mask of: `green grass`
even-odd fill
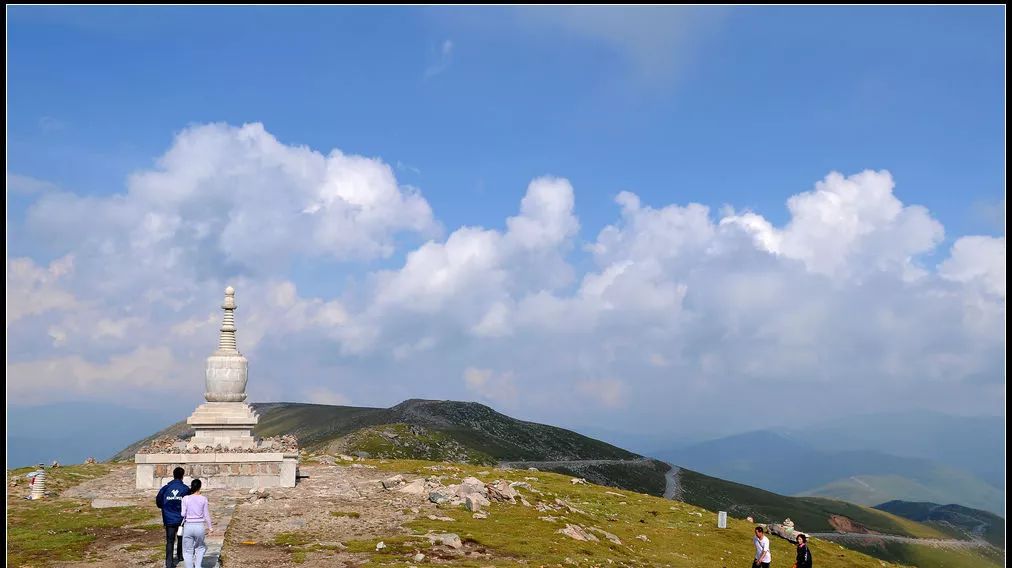
[[[562,428],[517,420],[474,402],[409,400],[389,409],[293,403],[262,403],[253,405],[261,417],[254,431],[257,436],[295,435],[304,450],[317,452],[324,451],[334,442],[363,428],[404,424],[409,424],[437,432],[476,453],[490,456],[496,460],[631,459],[639,457],[631,452]],[[144,442],[162,436],[181,436],[191,431],[185,422],[178,422],[163,430],[131,445],[117,454],[114,459],[129,460]]]
[[[303,546],[309,544],[313,541],[313,537],[307,533],[299,532],[283,532],[275,535],[274,544],[277,546]]]
[[[711,477],[683,469],[680,477],[685,501],[712,510],[723,510],[740,517],[749,516],[765,522],[778,522],[790,517],[795,523],[798,530],[809,532],[832,532],[836,529],[829,522],[831,515],[843,516],[875,532],[919,538],[951,538],[951,535],[934,527],[919,523],[879,510],[832,499],[813,497],[788,497],[748,486]]]
[[[336,443],[334,448],[346,453],[367,452],[369,456],[377,458],[402,459],[418,459],[432,461],[447,461],[468,463],[482,465],[494,465],[497,460],[486,454],[466,447],[445,433],[411,426],[404,424],[391,424],[380,426],[364,428],[342,439]]]
[[[998,548],[1005,548],[1005,519],[987,511],[952,504],[944,505],[928,502],[912,502],[893,500],[874,507],[921,523],[928,524],[953,535],[954,538],[981,537]]]
[[[609,485],[620,489],[660,496],[664,494],[666,483],[665,475],[670,466],[662,462],[652,460],[644,462],[599,464],[581,467],[577,469],[569,467],[558,467],[544,468],[550,471],[557,472],[576,477],[586,478],[588,481],[603,485]]]
[[[1004,556],[1001,550],[994,548],[968,549],[947,549],[934,547],[926,545],[890,542],[868,545],[848,545],[849,547],[873,556],[901,564],[915,566],[919,568],[997,568],[1003,566]]]
[[[455,522],[434,521],[422,517],[405,524],[415,534],[455,532],[470,550],[485,553],[487,557],[471,560],[466,557],[455,558],[454,566],[512,566],[525,562],[535,566],[561,564],[647,566],[693,567],[702,566],[745,566],[752,559],[752,524],[740,519],[730,518],[727,529],[717,529],[715,513],[688,504],[592,484],[572,484],[569,476],[546,472],[496,471],[478,476],[480,468],[462,465],[445,479],[448,483],[472,474],[486,481],[502,478],[518,482],[527,477],[537,477],[537,481],[529,481],[542,495],[521,490],[531,502],[562,499],[583,512],[539,512],[533,507],[495,503],[489,506],[489,519],[475,520],[464,508],[442,507],[439,514],[454,518]],[[348,542],[349,550],[368,554],[372,565],[399,566],[410,562],[410,557],[415,551],[431,554],[428,540],[401,535],[390,538],[379,538]],[[811,544],[821,567],[880,568],[883,564],[878,559],[816,539]],[[617,535],[623,544],[613,544],[599,534],[600,542],[583,542],[555,533],[567,523],[599,528]],[[433,473],[428,462],[370,462],[385,470],[426,475]],[[777,565],[789,565],[794,559],[794,546],[780,539],[773,539],[772,550]],[[550,522],[538,518],[547,515],[559,517],[560,521]],[[381,539],[387,547],[376,552],[375,545]],[[645,535],[649,542],[636,539],[637,535]]]
[[[139,525],[153,517],[152,510],[135,507],[118,507],[93,510],[87,501],[59,498],[55,494],[82,482],[108,473],[113,468],[105,463],[63,467],[47,470],[46,488],[55,495],[39,500],[29,501],[22,498],[28,491],[26,484],[15,487],[8,496],[7,533],[7,561],[9,566],[39,566],[61,561],[83,560],[87,555],[90,545],[98,539],[108,539],[127,534],[125,527],[132,526],[129,534],[136,534],[134,530],[157,533],[140,538],[155,539],[161,525]],[[34,468],[22,468],[8,472],[8,482],[13,477],[22,477]]]
[[[329,514],[334,517],[345,517],[357,519],[361,517],[361,513],[357,512],[333,511]]]

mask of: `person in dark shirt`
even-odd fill
[[[807,536],[799,533],[796,538],[797,546],[797,554],[794,568],[812,568],[812,558],[810,550],[807,544]]]
[[[166,557],[165,564],[166,568],[175,568],[175,562],[182,562],[182,537],[176,535],[182,522],[181,508],[182,498],[190,493],[189,487],[182,481],[185,472],[183,468],[177,466],[173,472],[173,480],[160,489],[155,501],[157,506],[162,510],[162,518],[166,533]],[[173,563],[173,548],[176,544],[176,561]]]

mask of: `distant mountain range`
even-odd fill
[[[923,411],[901,413],[860,415],[831,421],[808,428],[789,431],[792,436],[812,446],[831,452],[870,450],[901,457],[922,458],[970,472],[998,489],[1004,489],[1005,450],[1005,419],[999,416],[966,417]]]
[[[912,502],[893,500],[876,506],[875,508],[922,523],[953,530],[962,534],[984,539],[998,548],[1005,548],[1005,519],[987,512],[958,505],[941,505],[929,502]]]
[[[816,445],[800,440],[798,434],[786,434],[769,431],[756,431],[722,438],[671,451],[654,453],[655,457],[719,478],[764,488],[785,495],[828,497],[866,505],[873,505],[893,500],[957,503],[1003,515],[1004,492],[964,467],[962,462],[954,466],[924,458],[902,457],[875,450],[831,450],[826,448],[847,447],[826,430],[825,434],[830,441]],[[824,435],[808,432],[806,437],[810,440]],[[879,440],[879,447],[890,447]]]

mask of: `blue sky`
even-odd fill
[[[286,311],[247,312],[252,320],[273,322],[250,348],[251,360],[265,371],[259,397],[380,404],[414,396],[477,398],[523,416],[545,418],[559,392],[587,392],[588,407],[556,416],[556,422],[587,424],[606,414],[628,430],[644,429],[664,409],[649,401],[658,385],[686,393],[686,408],[704,414],[722,373],[769,378],[769,401],[781,400],[800,381],[862,375],[874,387],[866,400],[907,392],[915,376],[935,375],[910,405],[943,410],[966,413],[1003,411],[972,406],[999,388],[1004,316],[1004,7],[659,8],[89,8],[8,7],[8,286],[21,277],[26,296],[8,296],[8,305],[38,301],[32,290],[60,300],[8,319],[11,371],[27,374],[52,359],[85,385],[127,385],[140,406],[156,389],[117,364],[151,358],[196,376],[213,339],[186,338],[214,311],[223,284],[244,281],[251,302],[275,299]],[[259,168],[264,155],[243,151],[240,141],[253,139],[279,160],[297,160],[298,149],[379,159],[397,179],[393,190],[374,178],[355,187],[367,193],[387,188],[381,220],[349,221],[349,208],[315,226],[281,214],[283,207],[312,208],[329,201],[326,175],[299,194],[301,181]],[[845,317],[862,309],[886,323],[837,351],[796,347],[803,336],[834,338],[861,328]],[[235,225],[199,245],[188,239],[221,221],[202,219],[206,204],[231,203]],[[538,313],[586,324],[586,328],[520,332]],[[873,368],[824,370],[850,360],[862,345],[882,356]],[[227,147],[197,183],[186,167]],[[765,300],[736,298],[758,281],[779,292]],[[937,354],[946,352],[931,369],[904,368],[900,361]],[[334,167],[351,176],[381,175],[358,162]],[[345,315],[305,323],[321,305]],[[629,360],[626,338],[653,349]],[[448,274],[461,279],[438,295],[432,284]],[[874,411],[858,397],[838,413]],[[454,247],[475,254],[465,265],[454,265]],[[111,314],[102,334],[83,323]],[[166,171],[171,182],[159,186],[144,175]],[[555,346],[572,358],[540,352],[536,344]],[[984,313],[962,313],[969,294]],[[172,166],[158,163],[173,151],[183,157]],[[742,234],[754,239],[756,248],[740,249]],[[915,339],[897,330],[932,329]],[[676,315],[658,322],[647,316],[656,311]],[[701,218],[689,203],[710,207]],[[799,305],[779,304],[789,292]],[[51,402],[25,394],[23,403]],[[749,408],[744,394],[731,407]]]
[[[499,213],[517,201],[527,180],[541,174],[564,175],[582,188],[577,208],[589,228],[609,221],[613,195],[631,189],[653,204],[670,200],[750,206],[773,219],[784,220],[783,198],[827,172],[887,167],[897,178],[900,197],[927,206],[954,234],[997,230],[976,214],[974,203],[995,203],[1003,197],[1003,8],[753,8],[692,10],[701,31],[671,28],[689,38],[659,45],[688,52],[641,63],[651,67],[643,78],[634,38],[602,39],[603,31],[576,32],[512,9],[384,8],[14,8],[9,9],[9,168],[88,193],[120,191],[127,173],[146,166],[170,143],[172,134],[190,123],[260,121],[284,143],[340,149],[403,164],[397,175],[422,189],[447,226],[501,222]],[[647,9],[668,20],[681,18],[685,9]],[[445,64],[441,61],[444,42],[453,42]]]

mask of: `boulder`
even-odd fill
[[[487,519],[488,517],[488,513],[484,511],[478,511],[478,512],[473,513],[472,518],[479,520]]]
[[[474,477],[466,477],[456,488],[455,494],[462,499],[466,498],[467,495],[474,493],[479,493],[486,497],[488,493],[485,484],[476,478]]]
[[[423,479],[417,479],[410,482],[399,488],[397,491],[413,495],[425,495],[427,490]]]
[[[459,549],[463,547],[462,541],[458,535],[454,533],[445,533],[441,534],[433,535],[430,537],[435,543],[444,545],[454,549]]]
[[[429,501],[433,503],[440,504],[445,503],[449,501],[449,497],[441,492],[437,491],[433,491],[429,493]]]
[[[501,479],[485,486],[486,492],[489,498],[493,500],[514,503],[519,494],[511,485],[507,480]]]
[[[585,530],[580,525],[567,524],[565,528],[556,530],[556,533],[564,535],[579,541],[584,541],[599,542],[598,538]]]
[[[465,506],[469,512],[478,512],[485,506],[489,506],[490,501],[479,493],[471,493],[465,499]]]
[[[392,489],[401,485],[405,483],[404,476],[399,474],[382,480],[381,481],[382,486],[386,489]]]

